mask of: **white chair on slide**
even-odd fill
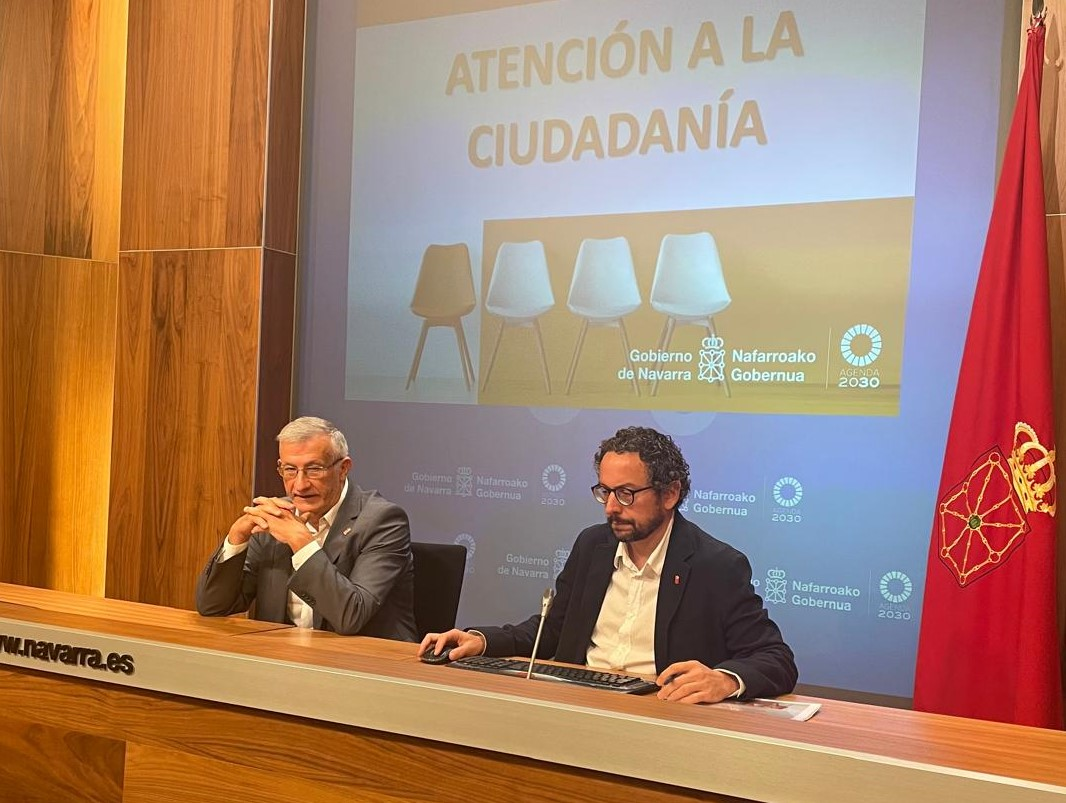
[[[405,388],[409,388],[416,379],[428,331],[434,326],[447,326],[455,331],[464,380],[469,391],[474,380],[473,367],[461,319],[476,308],[476,300],[469,251],[465,243],[447,245],[431,244],[425,249],[410,309],[415,315],[423,318],[420,336]]]
[[[550,282],[545,250],[540,240],[525,242],[504,242],[499,247],[485,302],[485,310],[501,319],[482,386],[483,391],[487,387],[497,356],[504,330],[507,326],[533,328],[541,361],[546,392],[551,393],[550,379],[545,351],[538,318],[555,306],[555,301]]]
[[[640,393],[630,357],[630,348],[623,318],[638,309],[642,303],[629,244],[624,236],[607,239],[586,239],[582,242],[576,259],[574,273],[568,297],[568,309],[583,319],[567,378],[566,393],[569,394],[589,326],[617,327],[620,331],[625,361],[633,377],[632,383],[636,396]]]
[[[725,283],[719,251],[713,237],[708,231],[690,234],[667,234],[662,240],[652,287],[650,302],[655,310],[667,316],[659,343],[659,351],[667,350],[677,325],[695,324],[704,327],[710,336],[717,337],[713,316],[726,309],[732,301]],[[731,396],[727,378],[723,374],[723,386],[727,396]],[[653,384],[652,395],[657,393],[657,381]]]

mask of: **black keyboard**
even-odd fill
[[[646,694],[657,690],[658,686],[654,683],[638,677],[591,669],[536,663],[533,669],[532,678],[540,680],[550,680],[593,688],[632,694]],[[464,669],[497,674],[526,676],[529,661],[481,656],[473,656],[454,660],[449,666]]]

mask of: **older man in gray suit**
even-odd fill
[[[302,627],[412,641],[417,637],[413,611],[413,569],[408,518],[404,510],[373,491],[364,491],[347,479],[352,462],[345,437],[333,424],[318,417],[301,417],[287,424],[276,437],[279,444],[278,468],[288,498],[256,497],[229,529],[228,534],[208,562],[199,579],[196,596],[198,612],[209,617],[245,612],[254,602],[253,617],[260,620],[291,623]]]

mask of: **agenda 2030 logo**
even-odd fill
[[[881,371],[875,364],[881,355],[884,347],[884,342],[880,331],[875,327],[866,323],[857,323],[846,329],[839,342],[839,353],[847,365],[840,370],[837,380],[837,387],[844,389],[875,389],[881,386]]]

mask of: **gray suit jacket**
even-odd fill
[[[313,625],[316,629],[410,641],[418,641],[413,610],[413,564],[408,517],[402,508],[373,491],[364,491],[352,482],[323,548],[294,572],[291,549],[265,532],[253,534],[246,551],[220,563],[218,558],[222,545],[214,552],[200,576],[196,593],[197,610],[204,616],[232,615],[246,610],[254,603],[252,618],[290,624],[287,607],[290,589],[314,610]]]

